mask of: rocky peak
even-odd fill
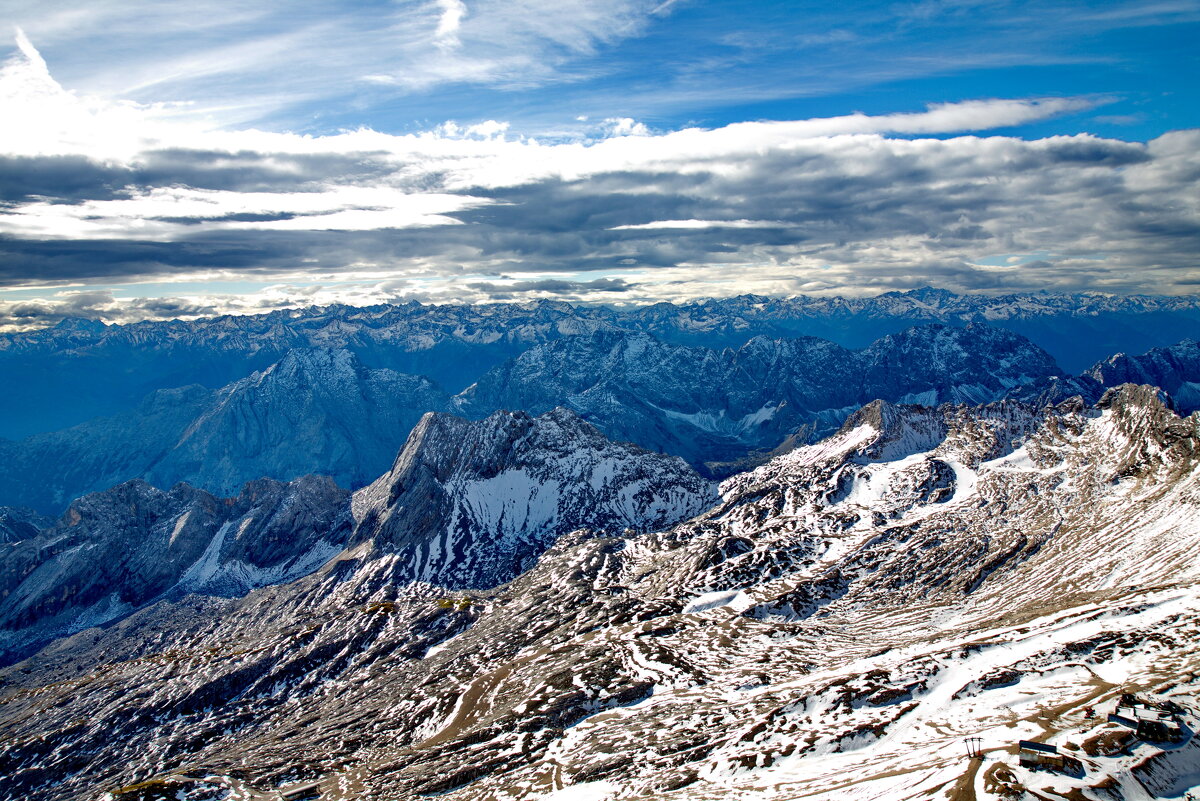
[[[379,550],[397,553],[413,579],[458,586],[492,586],[510,578],[561,534],[583,527],[615,533],[663,527],[699,512],[715,498],[714,489],[678,458],[648,452],[630,444],[610,442],[594,427],[569,410],[558,408],[536,417],[523,412],[501,411],[475,422],[443,414],[426,414],[414,429],[389,472],[354,495],[355,542],[372,542]]]

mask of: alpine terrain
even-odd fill
[[[1053,405],[961,397],[937,406],[871,401],[820,442],[800,445],[714,487],[679,459],[609,441],[571,411],[498,412],[476,422],[436,413],[422,417],[386,474],[352,494],[321,478],[253,482],[226,500],[183,485],[165,491],[137,481],[79,499],[54,523],[30,516],[19,538],[3,546],[0,693],[0,799],[137,799],[571,799],[1155,799],[1182,798],[1200,779],[1200,560],[1200,416],[1180,417],[1157,386],[1122,384],[1091,403],[1078,396]]]

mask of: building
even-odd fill
[[[1060,753],[1055,746],[1036,742],[1022,740],[1018,742],[1019,750],[1018,754],[1019,764],[1023,767],[1034,769],[1043,768],[1065,773],[1074,774],[1082,773],[1083,766],[1079,759]]]
[[[299,784],[295,784],[279,790],[281,801],[306,801],[319,798],[321,794],[318,781],[313,781]]]

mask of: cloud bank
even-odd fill
[[[931,284],[962,291],[1053,289],[1176,294],[1195,291],[1200,240],[1200,131],[1176,131],[1142,144],[1078,134],[1033,140],[973,134],[1095,108],[1104,98],[992,99],[943,104],[907,113],[745,123],[656,133],[630,119],[605,119],[589,134],[551,141],[511,135],[503,122],[441,126],[424,133],[394,136],[365,129],[318,137],[215,126],[170,106],[107,102],[66,91],[56,83],[33,45],[24,36],[0,71],[0,105],[13,112],[0,121],[0,290],[0,327],[23,327],[75,313],[123,319],[243,311],[314,302],[455,301],[542,297],[638,303],[740,293],[866,293]],[[441,2],[438,32],[446,48],[473,17],[456,2]],[[137,301],[118,287],[138,282],[189,284],[189,291]],[[213,280],[249,286],[236,294],[194,289]]]

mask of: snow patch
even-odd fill
[[[695,598],[681,611],[685,614],[698,613],[726,607],[735,612],[741,612],[751,607],[755,602],[741,590],[734,591],[721,591],[705,593]]]

